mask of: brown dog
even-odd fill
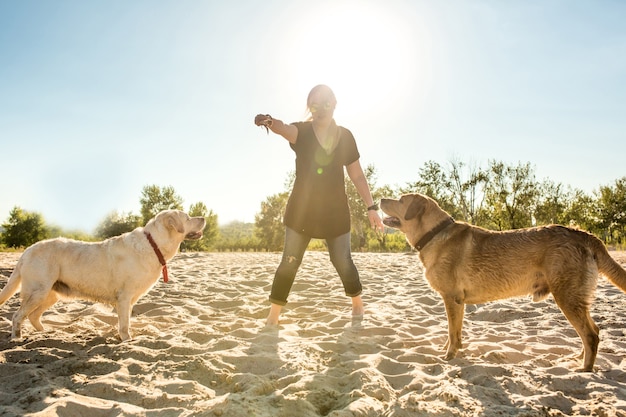
[[[465,223],[455,221],[431,199],[419,194],[406,194],[398,200],[386,199],[381,200],[381,208],[388,216],[383,221],[386,225],[400,230],[405,233],[408,242],[416,249],[425,268],[425,275],[432,288],[442,296],[446,311],[449,328],[445,359],[453,359],[461,346],[461,332],[465,304],[476,304],[506,298],[531,294],[535,303],[552,294],[556,303],[582,339],[584,356],[583,371],[592,371],[599,343],[599,330],[589,313],[599,273],[605,276],[615,285],[626,293],[626,271],[610,257],[603,243],[596,237],[586,232],[556,225],[499,232],[491,231]]]

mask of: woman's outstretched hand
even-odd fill
[[[268,134],[269,134],[269,129],[272,125],[273,120],[271,116],[268,114],[259,114],[255,116],[255,120],[254,121],[256,126],[261,126],[265,128]]]

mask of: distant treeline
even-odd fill
[[[537,180],[531,163],[512,165],[492,160],[484,168],[458,161],[450,161],[444,165],[429,160],[416,173],[416,180],[401,186],[377,185],[376,170],[372,164],[365,171],[374,199],[416,192],[432,197],[457,220],[465,221],[492,230],[505,230],[557,223],[590,231],[610,246],[621,249],[626,248],[626,177],[619,178],[612,184],[600,186],[590,194],[547,179]],[[46,224],[42,215],[14,207],[0,231],[0,248],[23,248],[43,239],[59,236],[95,241],[118,235],[143,225],[158,212],[165,209],[183,209],[182,199],[173,188],[151,185],[143,188],[140,200],[141,214],[112,212],[98,226],[93,235],[65,231]],[[191,216],[204,216],[208,221],[202,240],[182,243],[181,249],[191,251],[282,251],[284,232],[282,218],[295,173],[289,173],[285,183],[285,191],[267,197],[261,204],[254,223],[233,222],[218,227],[218,217],[201,202],[190,205],[188,212]],[[404,251],[410,249],[401,233],[390,230],[380,234],[372,230],[366,215],[366,208],[350,180],[346,176],[346,187],[352,220],[352,245],[354,251]],[[326,250],[323,241],[313,240],[308,249]]]

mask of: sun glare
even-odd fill
[[[297,36],[292,37],[290,43],[293,83],[306,90],[318,83],[328,84],[335,91],[339,103],[337,113],[350,118],[356,114],[367,117],[373,117],[368,111],[379,113],[381,107],[386,109],[404,105],[408,99],[415,100],[414,93],[426,88],[430,77],[428,57],[428,40],[416,21],[412,21],[399,10],[383,3],[355,2],[329,2],[318,8],[316,13],[308,13],[306,22],[300,21],[293,31]]]

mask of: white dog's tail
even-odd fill
[[[4,304],[7,300],[13,296],[20,288],[21,284],[21,262],[18,262],[18,264],[12,273],[8,281],[0,293],[0,305]]]
[[[599,239],[595,238],[594,241],[594,252],[599,272],[603,275],[612,283],[626,293],[626,270],[609,255],[603,243]]]

